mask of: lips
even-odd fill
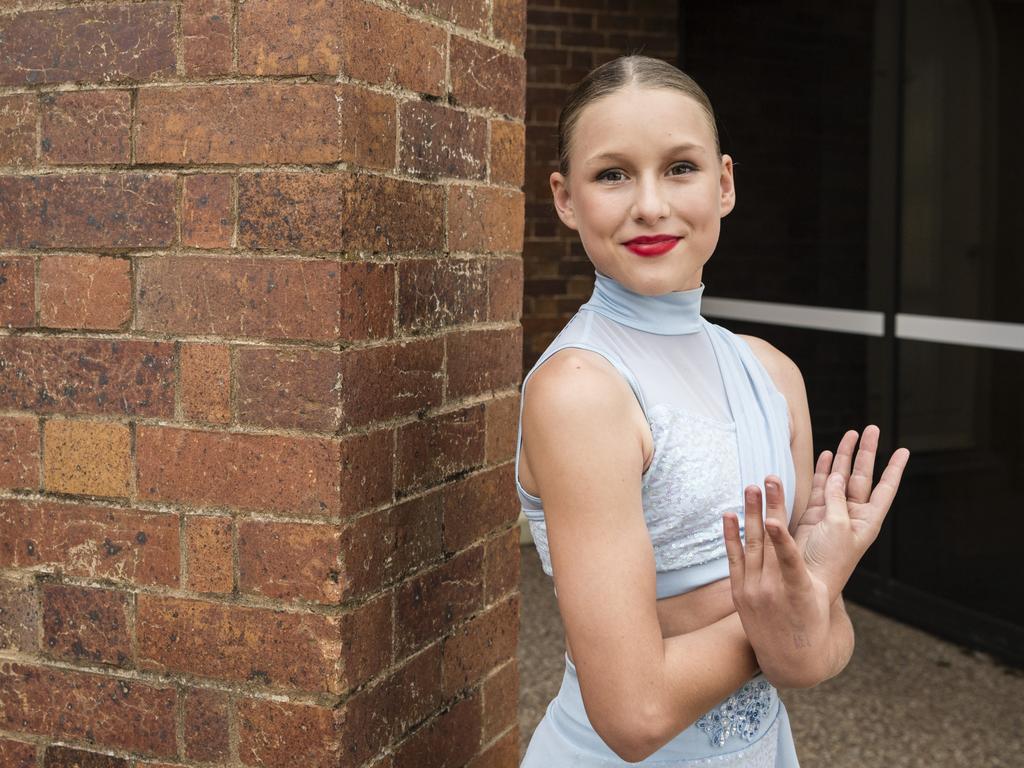
[[[625,243],[627,245],[647,244],[679,239],[677,236],[667,235],[658,235],[656,236],[643,236],[637,237]]]
[[[654,237],[635,238],[624,245],[634,254],[645,257],[653,257],[661,255],[673,249],[677,242],[682,238],[670,236],[658,236]]]

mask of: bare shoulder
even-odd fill
[[[627,396],[631,396],[628,385],[609,360],[600,354],[583,348],[567,347],[556,352],[533,373],[526,384],[531,397],[525,402],[538,410],[562,411],[566,406],[575,411],[594,405],[610,406],[617,400],[628,403]]]
[[[791,426],[793,428],[793,414],[807,408],[805,384],[800,369],[790,357],[770,343],[757,337],[746,335],[736,334],[746,342],[765,368],[776,386],[786,399],[789,406]]]
[[[803,378],[799,368],[790,357],[770,343],[757,337],[746,335],[736,334],[746,341],[767,371],[776,385],[786,395],[788,390],[797,387],[803,391]]]

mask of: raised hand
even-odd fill
[[[771,475],[766,478],[766,516],[762,523],[761,489],[753,484],[744,490],[745,542],[741,541],[737,516],[729,512],[722,516],[733,601],[762,671],[773,684],[789,687],[807,687],[820,681],[829,663],[830,601],[827,584],[810,570],[795,541],[787,530],[783,491],[779,477]]]
[[[899,448],[892,455],[877,485],[872,491],[873,471],[879,436],[878,426],[870,425],[865,429],[854,461],[853,454],[859,435],[852,429],[842,437],[833,460],[831,452],[825,451],[818,457],[807,508],[800,520],[794,538],[811,571],[821,577],[828,586],[830,598],[834,600],[842,590],[857,563],[876,538],[897,491],[910,454],[906,448]]]

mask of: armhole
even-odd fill
[[[613,354],[595,347],[584,342],[569,342],[552,349],[547,350],[540,360],[534,365],[524,378],[520,390],[520,408],[516,442],[514,478],[517,489],[522,495],[539,505],[541,501],[540,497],[531,494],[522,487],[519,478],[519,469],[522,440],[522,429],[526,384],[534,372],[556,352],[566,348],[575,348],[584,349],[599,354],[610,362],[626,380],[637,399],[646,419],[648,412],[647,406],[638,382],[632,371]]]

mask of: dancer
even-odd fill
[[[561,688],[529,742],[524,768],[659,766],[663,767],[798,766],[787,713],[775,687],[810,687],[840,672],[852,653],[854,634],[840,594],[851,572],[876,535],[896,491],[910,452],[898,449],[872,491],[878,427],[846,433],[834,455],[826,450],[813,468],[811,425],[801,373],[788,357],[762,340],[729,332],[701,317],[702,270],[718,243],[721,220],[736,204],[732,158],[721,153],[712,107],[702,89],[687,75],[662,60],[632,54],[596,68],[571,91],[559,119],[559,170],[549,177],[557,214],[579,237],[596,270],[594,292],[524,376],[515,467],[517,489],[545,572],[552,576],[566,636],[566,667]]]

